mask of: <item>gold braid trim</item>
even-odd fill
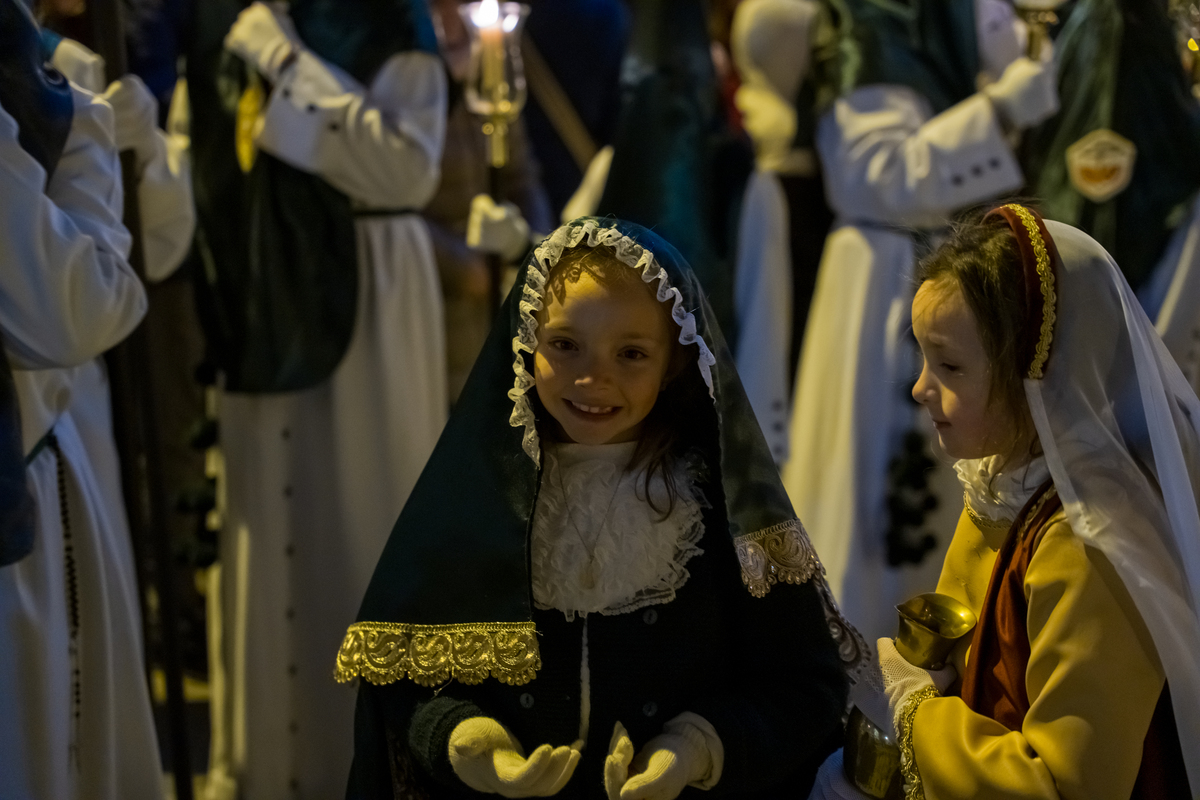
[[[915,756],[912,728],[914,719],[920,704],[929,699],[940,696],[936,688],[931,685],[913,693],[904,707],[898,721],[898,734],[901,763],[900,767],[906,800],[925,800],[925,794]]]
[[[349,628],[338,653],[335,677],[338,682],[348,682],[359,676],[373,684],[383,685],[407,678],[422,686],[435,686],[454,678],[465,684],[479,684],[489,676],[509,685],[522,685],[534,679],[542,665],[534,622],[508,622],[432,625],[374,622],[358,622]]]
[[[850,675],[856,675],[870,659],[870,652],[863,637],[842,615],[824,577],[824,569],[810,540],[800,521],[794,519],[757,532],[736,537],[734,543],[741,569],[742,580],[753,597],[762,598],[768,594],[772,586],[778,583],[801,584],[813,580],[820,595],[829,632],[838,648],[840,658]]]
[[[1043,299],[1043,316],[1038,343],[1035,350],[1034,358],[1027,374],[1030,379],[1042,379],[1044,366],[1048,358],[1056,320],[1056,294],[1054,278],[1047,249],[1036,220],[1028,209],[1018,204],[1009,204],[1005,206],[1018,216],[1027,232],[1034,251]]]
[[[963,498],[964,508],[969,518],[976,527],[981,531],[1006,531],[1012,527],[1013,520],[1007,519],[993,519],[983,516],[972,507],[966,492],[964,492]]]

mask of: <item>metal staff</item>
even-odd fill
[[[177,601],[173,579],[171,542],[168,533],[166,500],[151,375],[145,365],[150,363],[150,348],[144,321],[125,341],[108,353],[114,430],[120,458],[123,493],[133,540],[153,559],[153,584],[158,597],[158,614],[167,697],[167,732],[176,800],[192,800],[193,794],[178,627]],[[105,59],[107,81],[117,80],[128,72],[128,66],[121,0],[92,0],[90,11],[95,49]],[[135,152],[127,150],[120,153],[124,193],[124,221],[133,238],[129,261],[139,279],[146,283]]]

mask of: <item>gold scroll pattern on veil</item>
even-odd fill
[[[734,542],[741,569],[742,579],[751,595],[758,598],[765,597],[774,585],[781,583],[798,585],[813,580],[821,598],[828,628],[838,648],[840,658],[849,674],[856,675],[869,658],[870,652],[863,637],[842,615],[824,577],[824,569],[807,534],[799,520],[791,520],[760,531],[736,537]]]

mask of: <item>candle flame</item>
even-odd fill
[[[500,13],[499,4],[497,0],[482,0],[471,14],[472,21],[478,28],[492,27],[496,25],[499,19]]]
[[[1190,50],[1194,52],[1200,52],[1200,44],[1198,44],[1195,38],[1189,38],[1187,45]]]
[[[515,29],[517,24],[520,19],[520,15],[510,13],[505,16],[502,25],[503,29],[506,33],[510,33]]]

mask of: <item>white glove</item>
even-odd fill
[[[102,96],[113,108],[115,124],[115,137],[118,150],[134,149],[143,164],[153,158],[156,152],[158,102],[138,76],[130,74],[110,84]]]
[[[928,670],[912,665],[898,652],[892,639],[882,638],[877,641],[878,662],[882,676],[883,685],[894,730],[899,730],[898,722],[909,698],[916,692],[931,686],[941,695],[955,681],[957,674],[953,666],[946,666],[939,670]]]
[[[548,743],[539,747],[526,758],[522,747],[498,721],[487,717],[474,717],[463,721],[452,731],[449,742],[449,755],[452,768],[458,778],[469,787],[483,793],[495,793],[507,798],[548,797],[557,794],[571,778],[581,755],[582,741],[553,749]]]
[[[606,793],[609,800],[620,800],[622,789],[629,777],[629,768],[634,755],[633,745],[624,726],[618,721],[615,725],[604,767],[604,776]]]
[[[276,83],[283,68],[302,46],[293,24],[288,14],[286,3],[278,2],[272,3],[254,2],[241,12],[224,40],[224,47],[256,68],[258,72],[270,82]]]
[[[856,788],[845,775],[843,765],[843,750],[839,749],[829,756],[819,769],[815,778],[813,787],[808,800],[869,800],[870,796]]]
[[[1054,115],[1059,109],[1056,71],[1053,63],[1039,63],[1024,56],[1015,60],[1007,66],[999,80],[983,88],[983,93],[991,100],[1003,122],[1011,129],[1027,129]]]
[[[631,768],[632,774],[621,788],[619,795],[620,800],[674,800],[686,786],[705,780],[712,772],[713,762],[704,734],[692,723],[673,720],[664,726],[664,733],[650,740],[632,761]]]
[[[498,255],[505,260],[511,262],[524,255],[530,244],[530,228],[515,205],[506,201],[502,206],[496,204],[488,194],[480,194],[473,197],[468,222],[466,240],[468,246],[475,250]]]

